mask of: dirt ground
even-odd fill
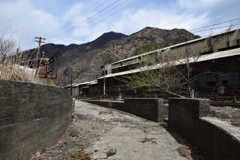
[[[100,140],[105,131],[112,127],[109,123],[91,115],[83,115],[76,113],[74,117],[73,121],[67,130],[64,136],[60,139],[56,145],[49,148],[42,149],[42,151],[37,153],[37,154],[30,159],[31,160],[69,160],[73,159],[86,160],[91,159],[88,153],[85,153],[84,149],[90,146],[96,141]],[[99,113],[102,114],[106,114],[106,112],[104,113]],[[107,112],[111,114],[111,111]]]
[[[92,160],[107,159],[116,160],[120,159],[125,160],[174,160],[172,159],[184,160],[188,159],[201,160],[205,159],[199,152],[197,147],[189,144],[186,140],[176,133],[170,132],[167,129],[167,124],[163,123],[157,123],[140,118],[134,115],[112,109],[103,107],[76,100],[75,115],[73,121],[62,138],[61,138],[57,144],[49,148],[44,148],[33,156],[30,160]]]

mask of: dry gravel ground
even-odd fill
[[[210,115],[208,116],[213,117],[217,117],[215,118],[219,119],[223,121],[226,121],[231,123],[231,125],[238,127],[240,127],[240,109],[229,107],[216,107],[210,106]]]
[[[61,140],[54,146],[50,148],[43,148],[41,152],[39,152],[30,159],[33,160],[98,160],[102,159],[115,160],[182,160],[191,159],[200,160],[204,159],[198,152],[197,148],[189,145],[189,144],[186,140],[176,133],[168,131],[165,123],[157,123],[123,112],[109,108],[106,108],[76,100],[75,104],[75,115],[72,123]]]

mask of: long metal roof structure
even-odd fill
[[[80,83],[76,83],[72,84],[72,87],[76,87],[82,85],[90,85],[97,84],[97,80],[92,80],[94,81],[89,81]],[[71,83],[70,85],[65,86],[65,88],[70,87],[71,87]]]
[[[121,62],[127,61],[138,57],[150,54],[158,51],[162,51],[176,47],[188,44],[202,40],[206,39],[210,37],[214,37],[225,33],[234,32],[238,30],[240,30],[240,28],[236,28],[238,29],[233,29],[227,32],[219,33],[209,36],[199,38],[184,42],[180,43],[174,45],[159,49],[148,52],[138,55],[127,58],[111,63],[111,64],[115,64]]]
[[[205,61],[217,59],[221,58],[234,56],[239,55],[240,55],[240,48],[236,48],[238,49],[233,49],[225,51],[217,52],[211,54],[203,55],[199,56],[195,61],[196,57],[192,58],[189,58],[189,62],[192,63],[202,62]],[[149,70],[158,69],[165,65],[163,64],[165,63],[159,63],[159,64],[148,66],[143,67],[136,69],[126,71],[122,72],[115,73],[106,75],[99,78],[98,79],[108,78],[113,77],[124,75],[136,73]],[[181,64],[185,64],[187,62],[186,59],[180,59],[171,64],[179,65]]]

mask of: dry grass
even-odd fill
[[[10,60],[3,62],[5,63],[0,65],[0,79],[9,80],[17,81],[21,81],[35,83],[40,83],[39,79],[36,77],[35,76],[35,69],[29,68],[27,66],[23,66],[16,64],[15,64]]]
[[[15,35],[18,31],[18,30],[13,31],[12,28],[12,21],[10,18],[5,25],[4,28],[0,28],[0,79],[18,81],[22,81],[35,83],[39,83],[41,81],[35,75],[35,70],[28,67],[28,65],[23,65],[24,62],[27,62],[23,52],[19,53],[19,46],[16,45],[21,43],[15,41],[14,39]]]

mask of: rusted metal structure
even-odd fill
[[[60,57],[60,52],[55,52],[57,53],[45,53],[41,55],[30,55],[22,54],[20,57],[19,54],[18,54],[13,57],[13,63],[18,64],[31,68],[36,69],[36,72],[35,77],[41,78],[56,79],[57,77],[57,71],[58,67],[56,62],[58,58],[59,55]]]
[[[57,77],[57,69],[58,67],[56,61],[58,57],[61,54],[58,52],[56,53],[44,54],[44,57],[46,58],[41,59],[41,57],[37,69],[37,76],[41,78],[45,78],[56,79]]]

